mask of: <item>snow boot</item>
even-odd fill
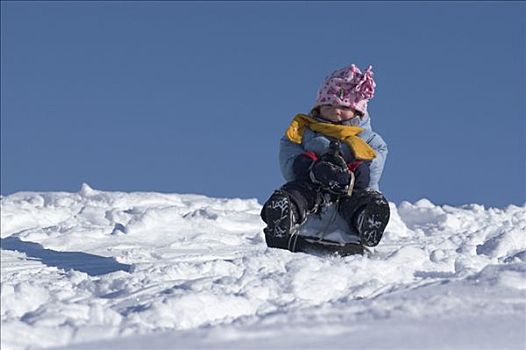
[[[262,219],[268,225],[264,230],[266,242],[268,247],[286,249],[288,249],[289,239],[297,227],[297,210],[288,193],[280,190],[276,190],[264,205],[261,214]]]
[[[355,191],[350,198],[346,198],[340,205],[340,213],[345,218],[351,229],[354,229],[359,235],[361,242],[364,246],[373,247],[379,244],[390,217],[390,210],[388,202],[383,195],[379,192],[371,190],[363,190],[359,191]]]
[[[299,229],[307,220],[309,215],[317,211],[323,201],[323,197],[314,185],[307,180],[300,179],[286,183],[278,190],[276,190],[264,205],[261,213],[261,217],[267,226],[264,230],[267,245],[272,248],[276,248],[287,249],[291,251],[296,251],[297,241]]]
[[[368,205],[362,209],[362,210],[358,215],[355,223],[358,234],[359,233],[362,244],[369,247],[373,247],[379,244],[389,220],[390,212],[388,204],[378,203],[379,204]]]

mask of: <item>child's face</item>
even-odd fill
[[[349,120],[353,118],[359,114],[353,109],[348,107],[342,106],[326,105],[320,106],[320,115],[324,118],[330,120],[334,122],[340,122]]]

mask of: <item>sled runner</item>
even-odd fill
[[[365,247],[358,243],[347,243],[332,241],[324,239],[319,239],[296,235],[295,237],[291,237],[291,242],[289,249],[293,252],[301,252],[315,254],[331,254],[335,253],[341,256],[346,256],[358,254],[361,255],[368,251]]]
[[[358,243],[347,243],[332,241],[324,239],[319,239],[297,235],[292,236],[287,240],[281,240],[266,234],[266,242],[269,247],[276,248],[286,249],[293,252],[300,252],[317,255],[337,254],[341,256],[346,256],[359,254],[362,255],[367,252],[371,252],[365,247]]]

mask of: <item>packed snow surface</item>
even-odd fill
[[[367,256],[318,256],[266,248],[262,231],[264,225],[258,216],[262,206],[254,199],[220,199],[197,195],[103,192],[84,185],[78,193],[45,193],[23,192],[1,197],[1,349],[33,349],[47,347],[79,349],[229,348],[248,349],[284,348],[305,349],[345,348],[350,349],[526,349],[526,206],[497,209],[474,204],[457,207],[438,206],[425,199],[412,203],[391,204],[391,219],[382,242]]]

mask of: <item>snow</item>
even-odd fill
[[[22,192],[1,197],[1,346],[3,350],[50,348],[85,349],[231,348],[244,349],[291,348],[318,349],[324,348],[426,349],[526,349],[526,207],[487,208],[474,204],[457,207],[436,205],[426,198],[413,203],[390,204],[392,215],[383,241],[367,256],[317,256],[266,248],[262,232],[264,225],[258,216],[262,206],[254,199],[226,199],[184,194],[102,192],[84,184],[79,192]]]

